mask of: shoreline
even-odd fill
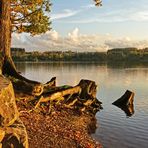
[[[63,106],[55,106],[52,108],[52,112],[49,114],[40,113],[36,111],[33,111],[29,112],[29,110],[33,107],[29,106],[27,101],[26,103],[26,99],[31,96],[24,97],[20,96],[16,96],[20,98],[22,98],[18,101],[17,102],[17,106],[20,113],[20,118],[23,122],[27,130],[29,142],[29,147],[32,148],[36,148],[40,147],[45,148],[49,147],[54,148],[62,147],[67,148],[98,148],[102,148],[102,145],[98,142],[93,139],[90,133],[94,133],[96,128],[96,118],[95,116],[91,114],[78,112],[77,110],[64,108]]]

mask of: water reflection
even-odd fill
[[[116,106],[122,110],[123,110],[127,117],[131,117],[134,113],[135,112],[134,109],[134,104],[131,104],[127,106],[122,106],[114,105]]]
[[[144,62],[145,63],[134,62],[126,61],[128,62],[123,61],[125,62],[119,61],[121,62],[117,61],[119,62],[112,62],[111,61],[107,62],[108,69],[109,68],[116,68],[121,69],[126,68],[130,68],[135,67],[133,68],[138,68],[143,67],[141,68],[145,67],[148,67],[148,63]]]

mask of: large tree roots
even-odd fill
[[[82,111],[86,111],[94,114],[101,109],[102,109],[101,104],[101,102],[97,100],[96,95],[96,86],[95,82],[88,80],[81,80],[79,84],[73,87],[71,86],[65,86],[57,87],[53,87],[41,95],[35,106],[35,108],[40,108],[40,106],[50,103],[62,103],[65,107],[70,108],[76,109]],[[49,107],[51,107],[50,105]]]
[[[1,83],[0,88],[0,147],[23,147],[28,148],[28,139],[25,127],[19,118],[19,114],[16,105],[15,101],[14,90],[18,94],[28,94],[32,99],[27,98],[28,103],[32,104],[32,107],[30,111],[37,111],[47,114],[52,113],[52,108],[56,106],[60,108],[67,108],[74,109],[80,112],[86,112],[95,115],[96,112],[101,109],[101,102],[98,101],[96,97],[96,85],[94,81],[86,80],[81,80],[78,85],[74,86],[56,86],[56,78],[54,77],[49,81],[47,83],[43,84],[39,82],[29,80],[20,75],[16,70],[14,66],[11,62],[11,59],[5,59],[2,70],[3,74],[7,79],[2,76],[0,78]],[[11,82],[7,80],[8,78]],[[28,106],[30,104],[25,104]]]
[[[8,77],[11,81],[14,87],[14,89],[17,93],[21,93],[28,94],[34,96],[34,100],[32,101],[36,102],[35,107],[35,109],[39,108],[43,103],[44,105],[49,103],[51,108],[51,104],[60,103],[64,104],[65,107],[72,108],[76,108],[82,111],[88,111],[95,114],[97,111],[101,109],[101,102],[98,101],[96,97],[96,87],[97,87],[94,81],[86,80],[81,80],[79,84],[76,86],[56,86],[56,79],[54,76],[51,80],[44,84],[40,83],[41,82],[34,81],[27,79],[19,74],[16,70],[12,60],[10,59],[12,58],[5,58],[3,66],[3,74]]]

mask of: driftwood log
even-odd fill
[[[128,90],[123,94],[125,95],[122,96],[114,102],[112,104],[118,107],[124,111],[127,117],[128,116],[129,117],[133,115],[134,113],[134,107],[133,103],[134,99],[134,93]]]

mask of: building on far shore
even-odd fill
[[[25,48],[11,48],[11,55],[14,56],[18,56],[24,54],[25,54]]]

